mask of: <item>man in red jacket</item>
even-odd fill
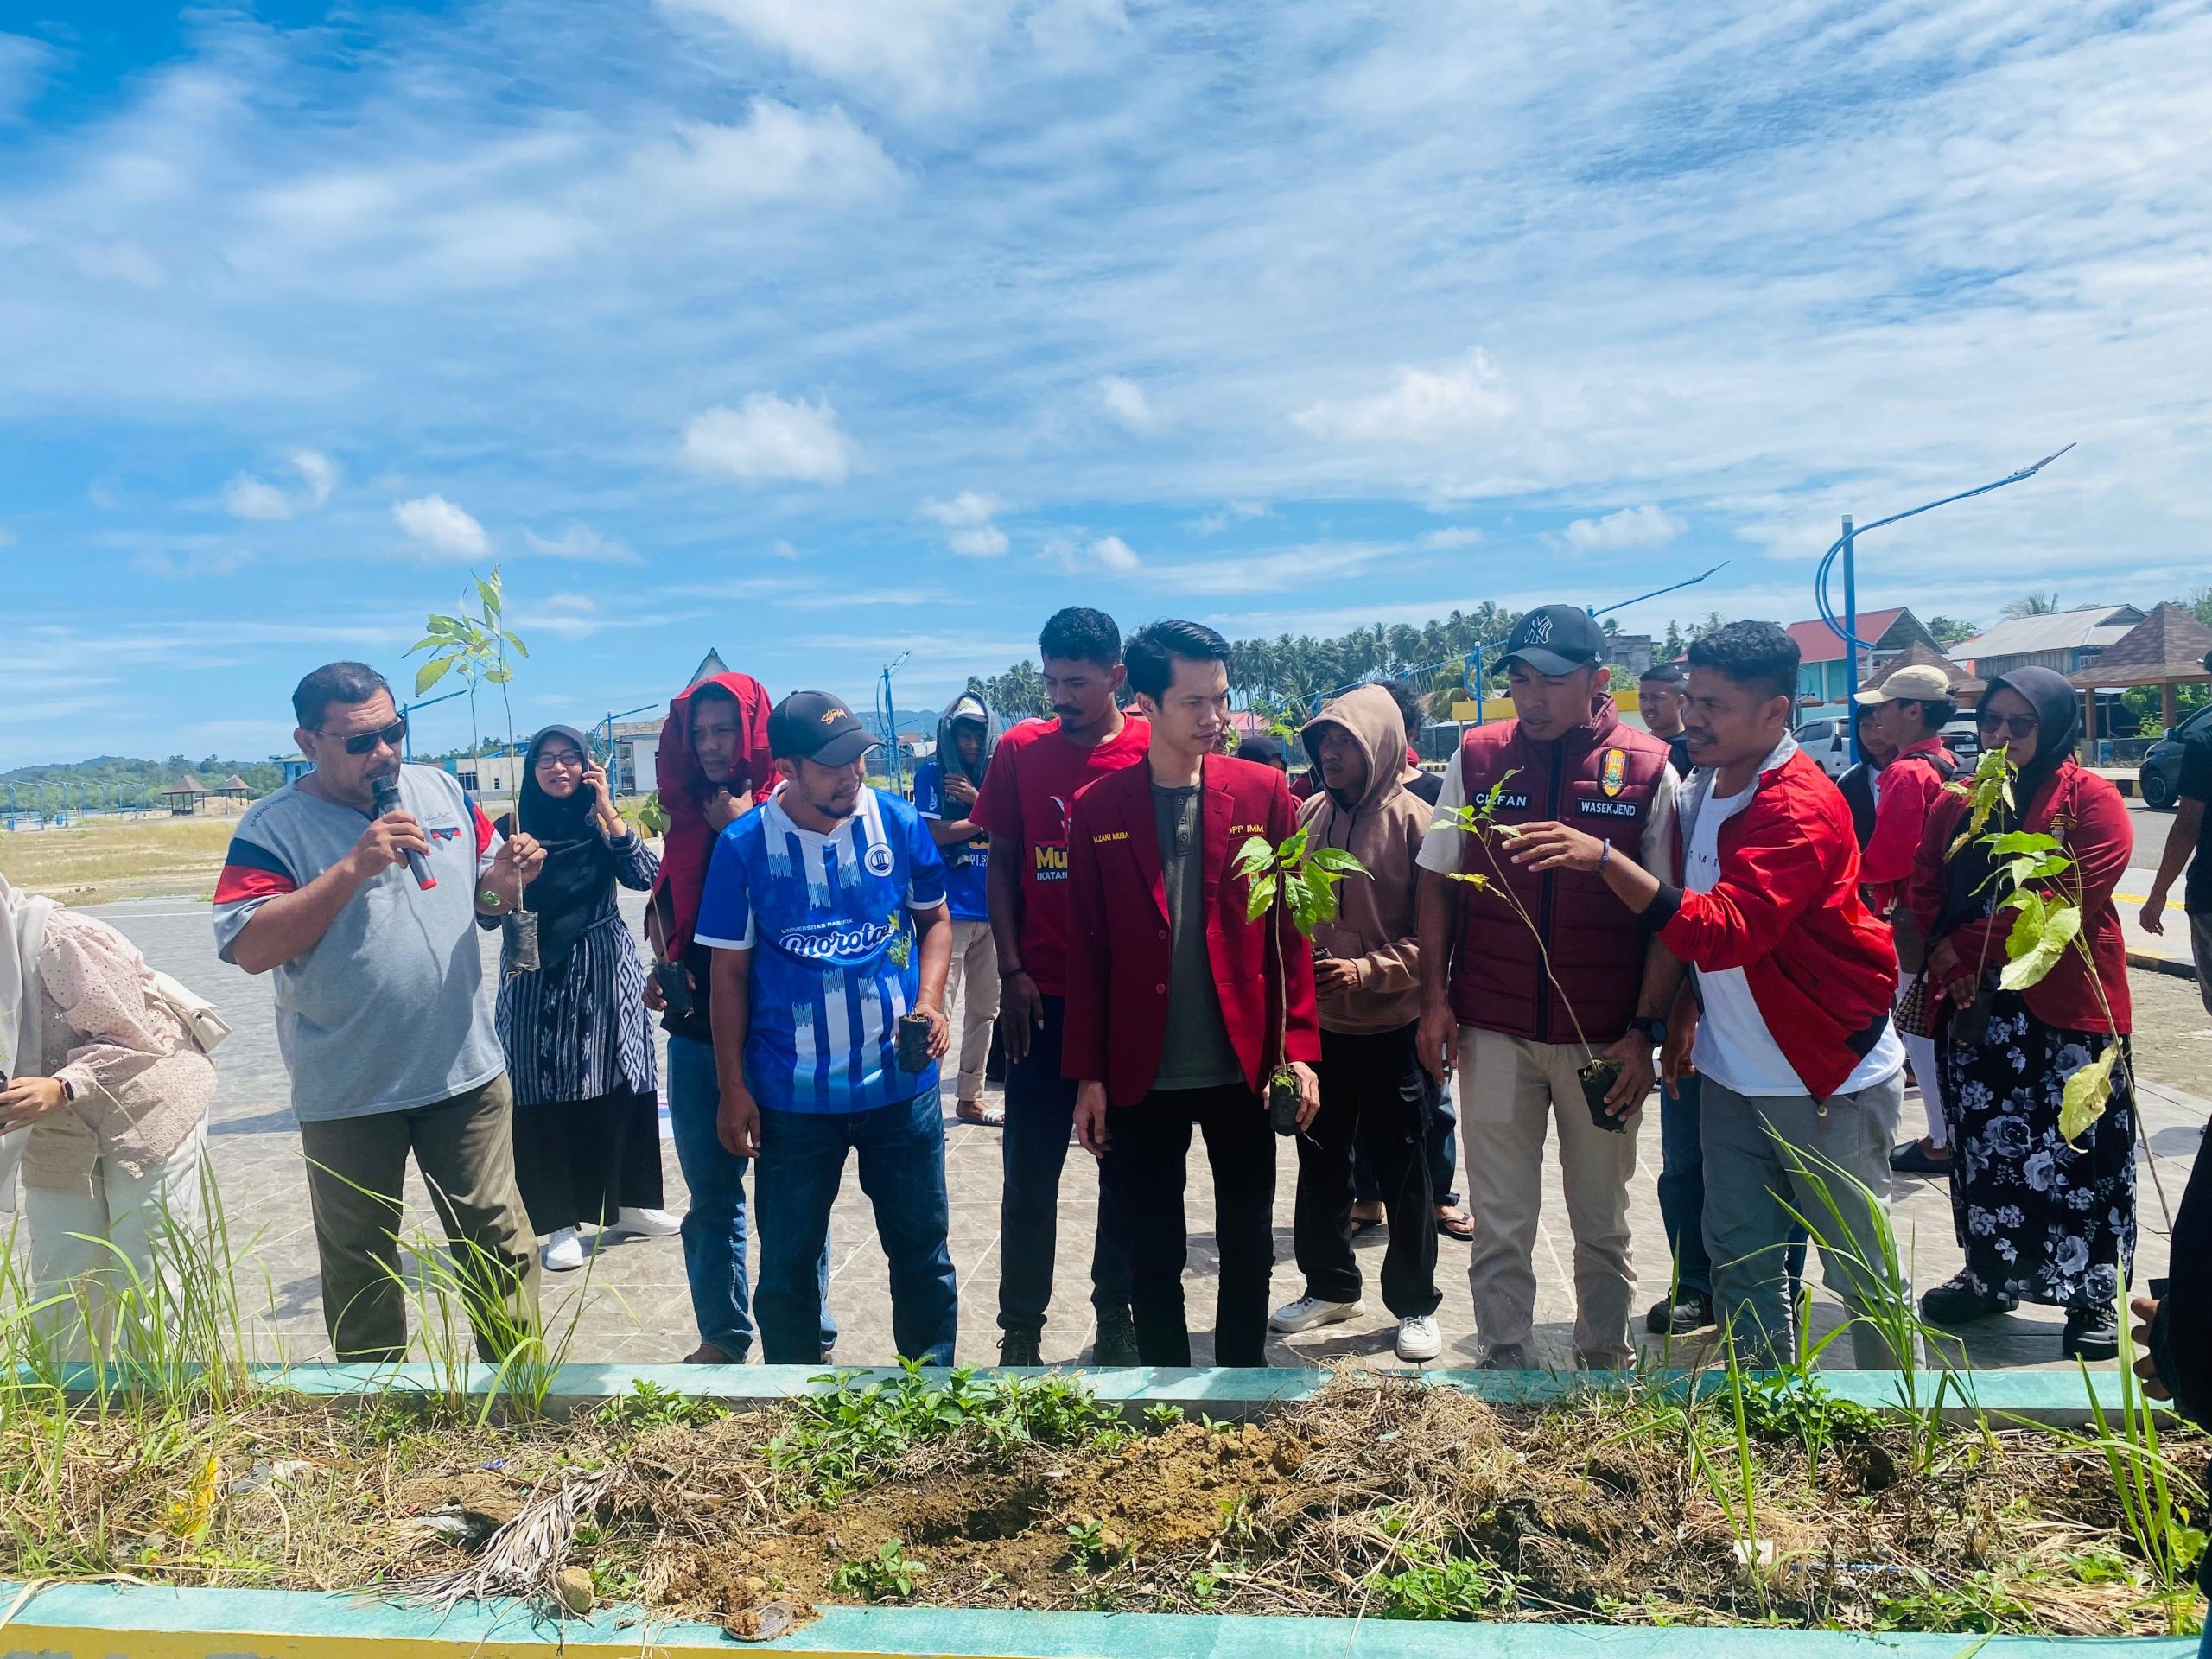
[[[1281,772],[1213,752],[1228,710],[1228,643],[1216,632],[1191,621],[1163,621],[1140,632],[1125,650],[1129,681],[1151,725],[1145,762],[1097,779],[1076,797],[1068,834],[1070,924],[1062,1068],[1077,1084],[1074,1124],[1126,1226],[1138,1353],[1144,1365],[1186,1366],[1192,1362],[1180,1278],[1186,1261],[1183,1191],[1192,1129],[1203,1133],[1214,1178],[1219,1276],[1215,1362],[1255,1367],[1264,1362],[1276,1154],[1263,1095],[1271,1072],[1286,1062],[1299,1079],[1303,1124],[1319,1109],[1314,1063],[1321,1057],[1309,945],[1280,903],[1256,921],[1247,918],[1249,881],[1233,868],[1237,853],[1255,836],[1277,845],[1294,831],[1297,816]]]
[[[1888,929],[1860,901],[1858,850],[1847,806],[1834,785],[1789,735],[1800,652],[1786,633],[1771,623],[1743,621],[1713,631],[1690,647],[1686,730],[1697,777],[1683,790],[1676,830],[1681,884],[1567,823],[1530,825],[1510,855],[1524,868],[1594,871],[1694,974],[1695,1008],[1679,1001],[1666,1055],[1669,1075],[1680,1075],[1687,1050],[1703,1078],[1701,1122],[1707,1192],[1703,1224],[1720,1315],[1751,1363],[1789,1362],[1796,1345],[1783,1265],[1794,1211],[1814,1225],[1828,1285],[1853,1313],[1853,1354],[1860,1368],[1892,1368],[1897,1360],[1867,1313],[1910,1306],[1910,1284],[1885,1281],[1879,1232],[1891,1185],[1889,1155],[1901,1103],[1904,1052],[1890,1016],[1897,974]],[[1834,1211],[1810,1182],[1825,1181]]]

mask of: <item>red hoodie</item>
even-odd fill
[[[659,873],[649,901],[661,916],[669,961],[681,961],[691,938],[716,834],[704,816],[704,803],[712,791],[690,745],[690,701],[702,684],[717,684],[735,697],[741,721],[741,753],[728,786],[738,800],[766,801],[777,782],[766,734],[771,702],[760,683],[746,674],[730,671],[709,677],[672,699],[656,754],[657,786],[669,821]]]
[[[1815,1101],[1832,1096],[1883,1035],[1895,996],[1897,972],[1890,928],[1870,914],[1859,895],[1859,851],[1847,804],[1818,764],[1793,747],[1787,759],[1759,774],[1752,799],[1719,828],[1717,844],[1721,874],[1712,892],[1693,893],[1665,882],[1644,917],[1665,945],[1685,962],[1709,972],[1740,967],[1770,1036]],[[1680,868],[1690,819],[1687,809],[1676,819],[1676,864]]]

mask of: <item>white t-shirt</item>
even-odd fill
[[[1737,1094],[1751,1097],[1808,1096],[1809,1091],[1770,1036],[1741,968],[1713,971],[1695,969],[1703,1010],[1692,1056],[1696,1071]],[[1754,782],[1735,796],[1709,795],[1692,823],[1685,848],[1681,885],[1686,891],[1707,893],[1717,885],[1721,870],[1717,845],[1720,827],[1750,802],[1758,785]],[[1885,1021],[1883,1034],[1837,1092],[1848,1094],[1885,1080],[1904,1065],[1904,1053],[1892,1022]],[[1681,808],[1689,807],[1686,787]]]

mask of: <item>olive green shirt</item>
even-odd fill
[[[1211,1088],[1243,1081],[1243,1070],[1226,1033],[1207,944],[1201,835],[1201,804],[1199,787],[1168,788],[1154,785],[1152,792],[1171,934],[1171,957],[1166,1030],[1159,1068],[1152,1087],[1156,1090]]]

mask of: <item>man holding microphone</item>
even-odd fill
[[[481,982],[475,915],[512,912],[545,854],[525,833],[503,841],[450,773],[400,761],[407,729],[382,676],[363,664],[338,662],[311,672],[295,690],[296,741],[314,770],[253,804],[238,823],[216,889],[213,920],[219,954],[251,974],[275,973],[277,1030],[308,1166],[327,1326],[338,1360],[385,1363],[404,1357],[408,1335],[397,1243],[405,1164],[412,1152],[467,1281],[480,1356],[498,1360],[483,1314],[506,1303],[516,1324],[536,1322],[537,1259],[513,1172],[510,1089]]]

